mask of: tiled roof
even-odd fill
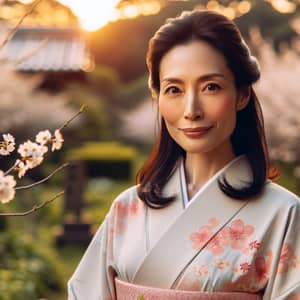
[[[80,33],[78,29],[70,28],[49,28],[42,27],[38,28],[20,28],[9,42],[1,49],[0,54],[10,60],[20,62],[16,65],[16,69],[20,71],[31,71],[35,72],[39,71],[46,72],[56,71],[61,72],[68,71],[85,71],[92,68],[93,62],[87,46],[86,42]]]

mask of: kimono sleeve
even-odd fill
[[[106,218],[98,230],[87,249],[73,275],[68,283],[68,300],[111,300],[115,299],[114,282],[114,272],[113,261],[110,260],[109,255],[109,234],[107,216]]]
[[[271,285],[269,296],[263,299],[280,300],[300,300],[300,206],[299,199],[297,198],[294,205],[291,207],[286,227],[286,233],[281,245],[281,249],[278,250],[276,269],[270,278],[271,280],[270,287]],[[272,233],[276,235],[276,232]]]

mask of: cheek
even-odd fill
[[[213,121],[216,121],[221,120],[225,118],[230,115],[235,114],[235,101],[230,97],[220,100],[222,101],[216,101],[218,102],[217,104],[212,102],[206,105],[206,114],[209,119]]]
[[[169,123],[173,123],[180,119],[183,113],[183,110],[180,104],[178,105],[169,101],[159,100],[159,110],[163,118]]]

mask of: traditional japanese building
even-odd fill
[[[94,66],[94,62],[84,35],[77,27],[23,27],[16,32],[12,38],[0,51],[1,57],[14,63],[16,70],[25,73],[39,73],[44,75],[44,79],[40,87],[51,92],[57,92],[63,89],[67,82],[76,80],[81,81],[85,81],[85,72],[92,70]]]

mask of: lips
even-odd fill
[[[204,127],[186,128],[179,128],[182,132],[183,130],[184,135],[188,137],[189,138],[196,139],[200,138],[206,134],[213,126],[209,126],[211,127]]]
[[[186,133],[201,132],[205,132],[211,128],[213,127],[211,126],[209,127],[203,127],[187,128],[180,128],[180,130],[184,131]]]

